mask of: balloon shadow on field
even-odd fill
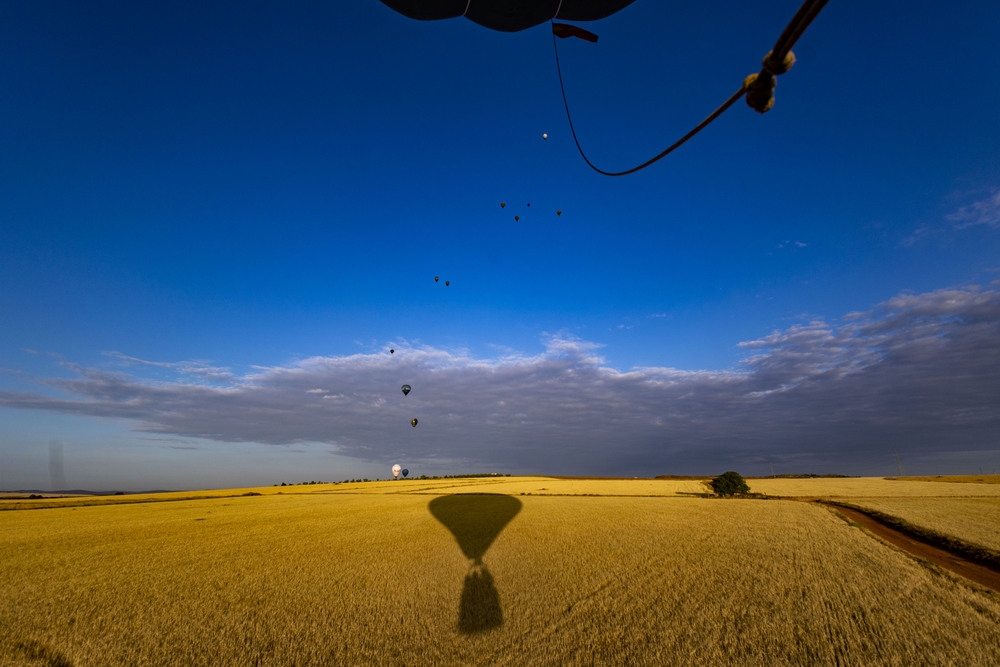
[[[466,558],[470,560],[469,571],[465,577],[459,610],[458,629],[462,633],[471,634],[492,629],[503,624],[503,614],[498,593],[492,576],[482,561],[484,555],[499,534],[521,509],[522,503],[516,498],[500,494],[455,494],[436,498],[428,504],[431,514],[452,533]]]

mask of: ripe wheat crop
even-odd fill
[[[986,498],[913,498],[859,498],[850,500],[852,505],[873,510],[896,517],[916,526],[1000,553],[1000,497]]]
[[[822,497],[839,498],[862,497],[964,497],[968,496],[989,497],[1000,497],[1000,485],[993,484],[935,481],[920,481],[908,479],[871,478],[767,478],[747,480],[751,491],[773,496],[796,497]]]
[[[789,500],[711,500],[689,495],[649,495],[645,483],[632,488],[610,485],[616,495],[601,496],[599,480],[584,480],[588,495],[536,493],[535,485],[553,483],[548,478],[512,479],[475,486],[478,495],[454,494],[456,480],[330,486],[292,493],[260,488],[260,497],[226,493],[213,498],[0,512],[0,596],[0,664],[98,665],[587,664],[1000,664],[1000,601],[996,596],[923,564],[854,528],[823,507]]]

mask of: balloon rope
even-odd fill
[[[468,0],[467,3],[466,8],[463,10],[462,17],[465,17],[472,0]]]
[[[636,167],[621,172],[609,172],[598,168],[587,158],[578,140],[570,113],[560,66],[556,36],[553,31],[553,43],[560,86],[571,133],[582,158],[595,171],[606,176],[621,176],[631,174],[651,165],[679,147],[707,126],[750,90],[755,93],[753,100],[747,99],[751,107],[763,113],[770,109],[773,102],[774,77],[788,70],[795,61],[790,49],[829,0],[806,0],[780,36],[774,48],[765,56],[760,74],[752,74],[747,77],[738,91],[690,131],[662,152]]]
[[[563,4],[563,0],[559,0],[559,2],[555,13],[552,18],[553,20],[558,17],[558,15],[561,9],[561,5]]]

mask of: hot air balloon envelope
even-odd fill
[[[401,389],[404,396],[408,395],[408,394],[411,390],[411,389],[410,385],[406,384],[402,385]]]
[[[419,421],[415,418],[412,418],[410,422],[412,427],[414,428],[417,426],[418,422]]]
[[[408,17],[421,20],[435,20],[464,16],[476,23],[493,30],[511,32],[522,30],[555,19],[574,21],[585,21],[602,19],[631,4],[635,0],[537,0],[533,2],[516,2],[512,0],[436,0],[432,2],[425,0],[382,0],[383,4]]]
[[[401,471],[404,478],[407,477],[409,472],[408,469],[404,469]]]
[[[396,464],[392,466],[392,471],[394,478],[394,479],[398,477],[401,471],[401,466],[398,464]]]

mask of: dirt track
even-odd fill
[[[1000,592],[1000,572],[981,564],[976,563],[907,534],[876,519],[858,510],[837,505],[834,508],[849,520],[857,524],[887,542],[919,558],[925,559],[995,591]]]

